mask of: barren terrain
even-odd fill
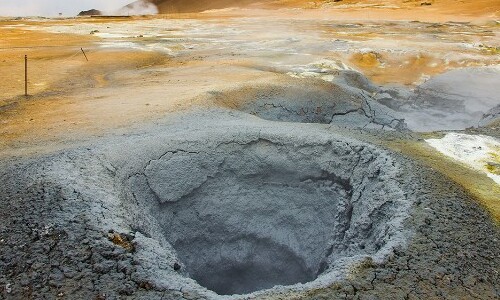
[[[27,18],[0,18],[0,220],[0,297],[7,299],[65,298],[130,299],[497,299],[500,295],[500,228],[500,129],[499,124],[500,40],[498,1],[290,1],[246,2],[235,8],[232,1],[201,2],[157,1],[161,15],[63,19]],[[24,55],[28,56],[28,96],[24,97]]]

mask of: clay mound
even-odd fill
[[[378,102],[364,90],[352,86],[355,85],[370,88],[369,83],[362,82],[362,79],[355,77],[352,72],[340,75],[337,80],[352,83],[350,86],[344,83],[331,83],[314,80],[299,80],[293,79],[286,82],[269,85],[244,87],[231,91],[212,93],[214,105],[241,111],[270,121],[310,123],[333,124],[342,127],[380,129],[404,131],[408,129],[404,120],[399,114],[388,107]]]

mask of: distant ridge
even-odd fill
[[[77,15],[80,16],[98,16],[102,15],[102,12],[96,9],[90,9],[92,10],[82,11]]]

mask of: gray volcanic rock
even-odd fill
[[[133,177],[131,189],[137,200],[153,206],[152,212],[192,278],[196,279],[200,284],[220,294],[240,294],[273,287],[311,281],[335,265],[342,265],[356,256],[377,253],[388,244],[399,243],[397,238],[389,238],[388,232],[396,235],[398,225],[396,220],[408,204],[400,189],[391,182],[379,179],[393,177],[397,171],[389,166],[390,158],[365,145],[347,140],[348,146],[339,141],[318,140],[310,144],[312,137],[296,139],[291,136],[280,138],[276,134],[259,136],[245,135],[218,142],[213,147],[208,144],[187,147],[178,147],[149,162],[144,174]],[[383,205],[387,211],[372,211]],[[390,218],[394,227],[385,225]],[[169,195],[168,202],[164,202],[163,195]],[[294,145],[301,145],[299,150]]]

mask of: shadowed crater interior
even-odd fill
[[[403,210],[404,196],[394,179],[398,171],[390,157],[370,147],[341,141],[279,143],[264,139],[244,143],[228,142],[198,151],[178,149],[167,152],[157,159],[149,162],[145,168],[140,198],[155,204],[151,211],[167,239],[175,249],[186,274],[203,286],[222,295],[243,294],[272,287],[312,281],[342,260],[357,255],[371,255],[383,248],[398,230],[397,218]]]

